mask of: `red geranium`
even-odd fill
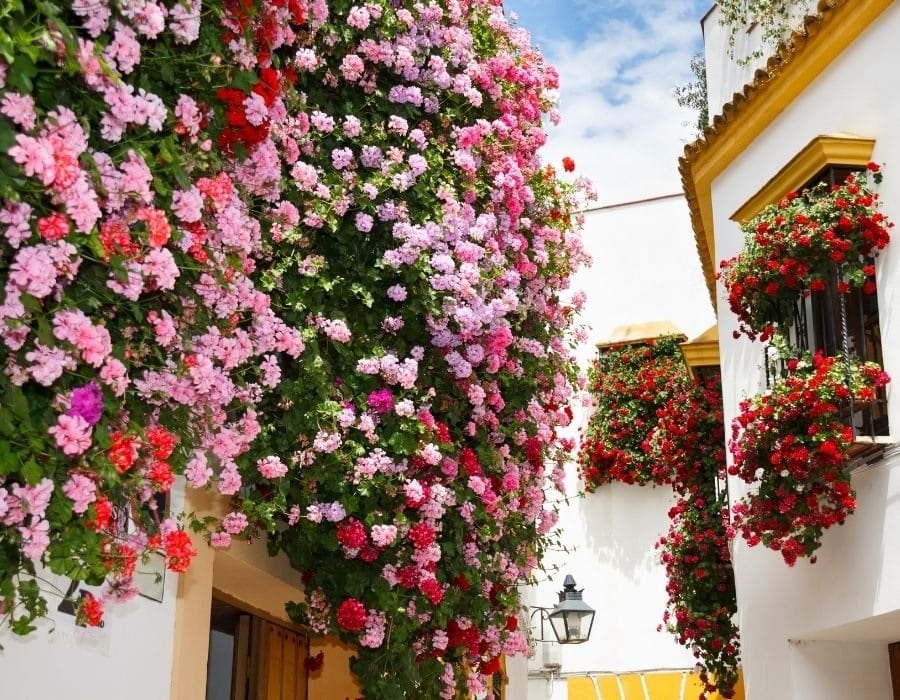
[[[342,628],[350,632],[359,632],[365,627],[366,619],[366,610],[363,604],[358,600],[354,598],[348,598],[343,601],[338,608],[336,615],[337,624]]]
[[[739,321],[738,335],[768,340],[778,327],[791,323],[796,301],[802,297],[824,289],[835,274],[835,265],[840,264],[839,292],[847,292],[851,287],[874,293],[874,267],[869,263],[890,241],[889,229],[894,225],[879,211],[879,196],[871,191],[868,180],[870,176],[875,183],[881,182],[881,173],[877,168],[849,175],[843,184],[830,187],[822,183],[798,195],[794,193],[765,209],[742,227],[745,237],[743,249],[738,255],[720,263],[719,277],[725,288],[729,305]]]
[[[734,506],[734,525],[751,546],[760,543],[781,553],[786,563],[792,566],[800,556],[811,557],[820,544],[824,530],[845,520],[855,509],[855,501],[845,463],[854,435],[844,412],[850,398],[857,405],[869,403],[890,379],[878,365],[818,354],[789,362],[787,375],[776,382],[770,390],[743,402],[733,425],[730,446],[735,462],[728,472],[759,488]]]
[[[76,623],[93,627],[98,627],[102,625],[102,618],[104,613],[102,601],[98,599],[89,592],[82,592],[76,616]]]

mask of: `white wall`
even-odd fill
[[[844,700],[851,698],[890,700],[891,694],[887,681],[886,642],[900,640],[900,624],[887,633],[874,617],[900,611],[900,455],[893,453],[872,468],[853,476],[859,506],[845,525],[827,532],[815,565],[802,561],[790,569],[777,553],[736,542],[734,550],[746,686],[749,700]],[[886,164],[884,182],[880,188],[886,214],[900,221],[900,93],[884,87],[891,79],[886,67],[900,60],[900,7],[892,3],[879,20],[823,72],[713,184],[713,195],[717,258],[731,257],[741,249],[742,233],[728,217],[816,135],[845,132],[877,138],[873,159]],[[741,398],[759,392],[763,381],[760,344],[731,338],[736,321],[723,300],[719,324],[726,425],[731,423]],[[900,380],[900,253],[896,241],[880,258],[877,265],[883,349],[887,373]],[[889,386],[889,410],[895,439],[900,432],[900,392]],[[746,485],[734,479],[730,485],[733,500],[746,493]],[[802,640],[806,646],[791,644],[790,640]]]
[[[175,606],[178,576],[167,571],[162,603],[139,597],[123,605],[107,604],[102,628],[75,627],[73,616],[55,612],[60,598],[49,597],[52,621],[42,623],[38,630],[25,637],[14,636],[6,627],[0,631],[0,699],[10,700],[166,700],[170,692]],[[64,589],[67,583],[55,576],[53,582]],[[180,508],[181,493],[174,499]]]
[[[721,113],[720,107],[731,100],[734,94],[741,91],[744,85],[751,82],[756,69],[765,67],[768,57],[773,51],[770,46],[763,45],[763,33],[760,26],[748,27],[735,35],[734,49],[733,54],[736,60],[722,60],[728,49],[729,29],[721,24],[721,11],[716,4],[705,17],[702,24],[704,37],[704,53],[706,57],[708,101],[710,117]],[[815,8],[815,0],[795,0],[793,10],[794,26],[800,26],[804,15]],[[758,51],[762,52],[760,56],[748,61],[743,60]]]
[[[566,574],[573,574],[586,602],[597,610],[589,643],[561,648],[562,675],[602,671],[629,671],[656,668],[693,668],[694,657],[665,632],[657,632],[666,603],[664,570],[658,565],[654,544],[668,529],[667,512],[674,499],[670,488],[612,484],[580,499],[576,465],[570,464],[567,472],[568,504],[561,504],[560,523],[567,552],[553,552],[544,560],[548,570],[557,565],[560,569],[524,595],[531,604],[553,606]],[[581,367],[586,368],[596,353],[596,343],[608,338],[615,326],[647,321],[669,320],[690,337],[698,335],[715,322],[692,236],[687,207],[682,197],[589,212],[584,232],[585,245],[594,258],[593,266],[574,279],[573,288],[586,290],[589,299],[581,318],[590,327],[589,340],[579,346]],[[528,682],[528,700],[566,700],[565,679],[549,683],[542,678]],[[510,664],[508,697],[520,700],[525,666]],[[585,408],[577,406],[572,436],[588,417]]]

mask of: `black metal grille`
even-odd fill
[[[792,323],[787,335],[790,346],[797,357],[807,352],[813,353],[820,352],[828,356],[842,355],[864,361],[873,361],[883,366],[877,294],[865,294],[859,289],[851,288],[849,292],[842,294],[837,291],[842,280],[840,268],[836,266],[823,291],[815,292],[797,300],[793,313]],[[888,435],[886,391],[882,388],[877,391],[876,401],[863,407],[855,406],[850,402],[846,408],[848,422],[852,424],[855,435],[872,437]],[[767,388],[787,371],[787,360],[773,346],[765,346],[764,351],[764,363]]]
[[[883,364],[877,293],[867,294],[855,288],[844,294],[837,292],[842,279],[841,268],[835,265],[824,290],[803,295],[795,304],[788,336],[789,344],[796,354],[821,352],[829,357],[839,355]],[[882,388],[877,391],[876,401],[861,408],[849,402],[845,409],[848,423],[852,425],[855,436],[888,436],[888,424],[886,390]],[[763,349],[767,388],[776,379],[784,375],[787,368],[787,358],[783,358],[774,347],[768,346]],[[825,182],[832,186],[843,182],[856,168],[844,166],[828,166],[808,182],[803,189]]]

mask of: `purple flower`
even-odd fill
[[[79,416],[85,420],[89,425],[94,425],[99,422],[103,409],[103,399],[102,392],[99,385],[93,381],[83,387],[73,389],[70,400],[70,406],[66,414],[70,416]]]
[[[367,400],[368,406],[378,413],[382,414],[390,412],[393,408],[394,404],[393,396],[389,388],[382,388],[370,393]]]

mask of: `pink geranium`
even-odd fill
[[[58,417],[57,424],[47,430],[54,438],[58,447],[68,456],[74,456],[84,453],[91,445],[91,426],[85,419],[78,415],[72,416],[63,414]]]

